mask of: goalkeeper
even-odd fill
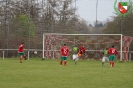
[[[79,57],[83,59],[85,58],[85,54],[86,50],[84,45],[82,45],[81,47],[80,45],[79,52]]]
[[[108,64],[109,60],[108,55],[108,48],[106,48],[103,53],[102,64],[103,67],[106,60],[107,64]]]
[[[72,49],[73,56],[72,57],[75,62],[75,65],[77,64],[76,61],[77,62],[79,58],[78,57],[79,48],[75,45],[74,45]]]

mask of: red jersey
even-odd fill
[[[108,55],[115,54],[115,55],[119,53],[118,52],[115,48],[109,48],[108,53],[110,54]]]
[[[19,48],[18,52],[23,52],[24,46],[22,43],[20,46],[19,44]]]
[[[84,54],[86,50],[85,47],[82,46],[79,48],[80,50],[81,55],[83,52]]]
[[[68,56],[69,50],[66,46],[63,46],[60,51],[61,51],[61,55],[64,56]]]

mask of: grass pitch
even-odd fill
[[[115,62],[115,66],[116,67],[112,68],[108,65],[107,67],[106,63],[104,67],[101,66],[101,61],[80,60],[78,62],[76,66],[72,60],[68,60],[67,65],[68,66],[60,66],[59,64],[59,60],[45,60],[37,59],[23,60],[23,63],[19,63],[19,59],[6,59],[4,60],[0,59],[0,88],[133,88],[133,62],[126,62],[118,63],[120,62]]]

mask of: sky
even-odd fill
[[[96,20],[96,4],[97,0],[77,0],[76,2],[76,6],[77,10],[76,15],[77,13],[80,17],[81,18],[85,20],[89,23],[94,23]],[[115,13],[114,6],[114,4],[116,0],[98,0],[97,15],[97,20],[100,21],[104,22],[108,19],[111,19],[111,16],[117,16],[113,13]],[[117,2],[123,1],[121,2],[129,2],[129,0],[117,0]],[[132,1],[133,1],[133,0],[130,0]]]

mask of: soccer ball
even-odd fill
[[[34,54],[37,54],[37,51],[34,51]]]

